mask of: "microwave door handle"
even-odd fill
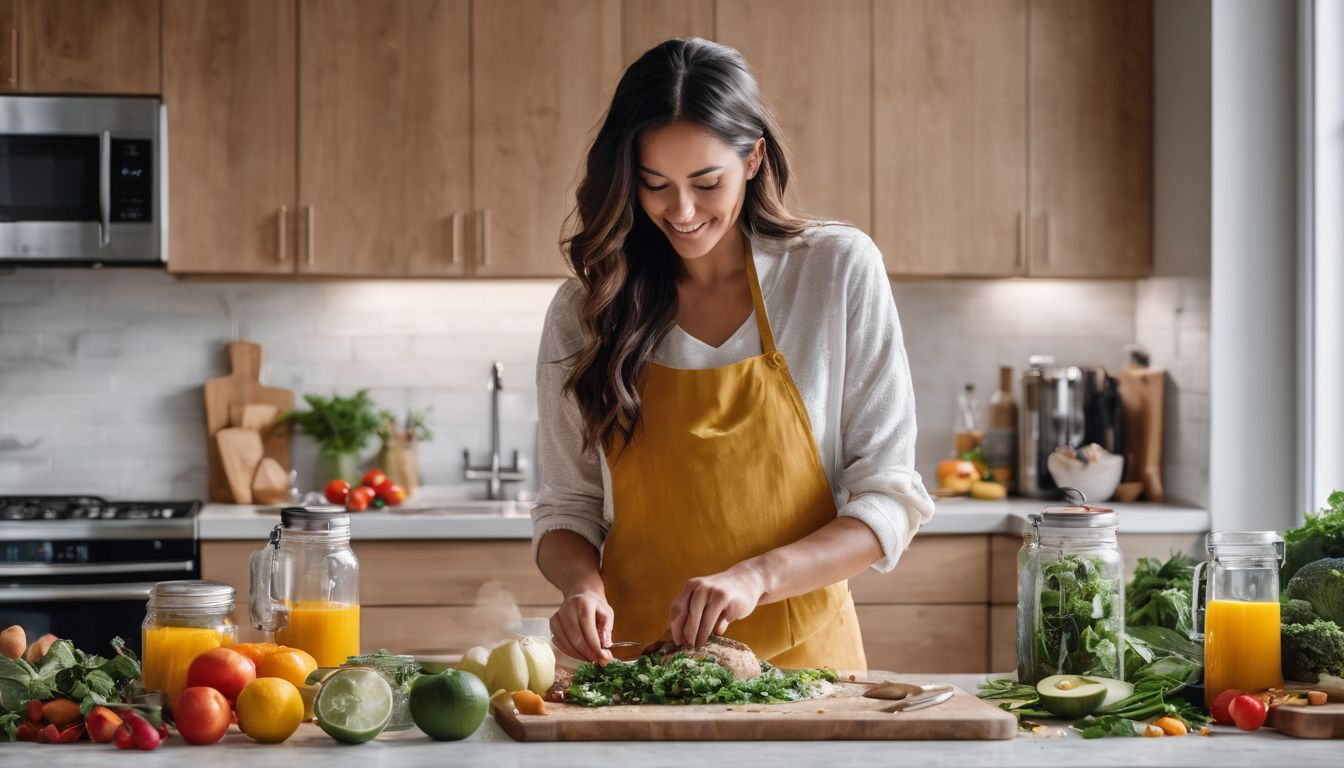
[[[139,601],[147,599],[154,586],[151,582],[105,585],[54,585],[50,586],[22,585],[0,587],[0,604],[9,603],[31,603],[88,601],[92,602],[109,601]]]
[[[110,221],[111,145],[110,130],[103,130],[100,138],[99,177],[99,209],[100,213],[99,234],[99,248],[107,248],[110,244]]]

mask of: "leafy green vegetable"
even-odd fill
[[[302,431],[316,441],[323,451],[337,453],[355,452],[361,449],[369,439],[377,434],[383,425],[380,414],[366,388],[349,397],[334,395],[330,398],[308,393],[303,397],[310,407],[308,411],[291,410],[282,417],[283,421],[298,424]]]
[[[1312,609],[1311,604],[1304,600],[1298,599],[1286,599],[1281,603],[1280,612],[1281,624],[1309,624],[1319,619]]]
[[[1126,590],[1126,627],[1145,626],[1166,627],[1188,635],[1193,629],[1191,613],[1191,594],[1193,567],[1189,558],[1183,552],[1176,552],[1165,562],[1152,558],[1141,558],[1134,572],[1133,578]]]
[[[140,679],[140,665],[133,652],[126,648],[122,638],[114,638],[111,644],[116,654],[110,658],[86,654],[74,647],[71,641],[63,639],[55,642],[36,666],[21,659],[0,658],[0,716],[20,713],[23,706],[30,700],[45,700],[58,696],[69,698],[80,702],[81,713],[86,715],[95,706],[109,703],[127,682]],[[6,721],[0,719],[0,726],[9,731]]]
[[[1344,626],[1344,557],[1318,559],[1301,567],[1288,582],[1284,591],[1285,598],[1307,601],[1316,616]]]
[[[1322,619],[1305,624],[1281,624],[1281,659],[1283,675],[1286,679],[1314,683],[1322,673],[1344,677],[1344,631],[1335,623]]]
[[[1101,559],[1094,555],[1067,555],[1043,565],[1038,603],[1034,622],[1032,660],[1024,682],[1033,682],[1054,674],[1097,675],[1114,678],[1121,677],[1119,643],[1124,620],[1118,609],[1119,586],[1105,575]]]
[[[1137,683],[1148,677],[1166,677],[1179,679],[1189,686],[1201,681],[1203,669],[1203,646],[1177,631],[1165,627],[1151,626],[1126,627],[1126,681]]]
[[[1326,506],[1317,514],[1308,513],[1303,526],[1285,531],[1285,557],[1280,576],[1281,582],[1285,584],[1306,564],[1328,557],[1344,557],[1344,491],[1336,490],[1329,495]]]
[[[1139,727],[1143,722],[1166,716],[1178,718],[1190,729],[1209,723],[1209,718],[1202,709],[1182,699],[1173,697],[1187,684],[1183,679],[1158,675],[1153,675],[1144,678],[1135,684],[1135,689],[1132,695],[1101,710],[1094,715],[1075,722],[1073,726],[1085,738],[1097,738],[1109,735],[1131,736],[1139,734]]]
[[[4,732],[9,741],[13,741],[17,739],[17,728],[20,716],[17,712],[9,712],[0,715],[0,727]]]
[[[762,664],[762,673],[758,678],[743,681],[735,680],[730,672],[716,662],[681,653],[661,663],[650,656],[642,656],[633,662],[613,661],[602,667],[589,663],[580,664],[566,693],[568,701],[590,707],[625,704],[765,703],[798,700],[812,695],[822,681],[833,682],[838,678],[830,669],[808,669],[785,672],[767,664]]]

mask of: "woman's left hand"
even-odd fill
[[[765,578],[758,568],[744,561],[720,573],[690,579],[672,604],[670,611],[670,629],[673,641],[684,648],[694,648],[705,644],[711,634],[722,634],[731,622],[744,618],[751,614],[765,593]]]

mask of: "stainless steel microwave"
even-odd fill
[[[122,97],[0,96],[0,264],[51,265],[162,265],[166,258],[166,168],[163,107],[158,99]]]

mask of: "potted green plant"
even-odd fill
[[[403,422],[399,425],[394,415],[386,410],[381,413],[382,422],[378,433],[382,441],[379,457],[379,466],[386,472],[393,482],[403,487],[409,496],[414,496],[420,487],[420,471],[418,457],[418,443],[432,439],[433,435],[427,425],[428,416],[432,406],[420,410],[408,409]]]
[[[303,396],[310,409],[306,411],[291,410],[284,415],[284,421],[298,425],[301,431],[319,444],[319,475],[323,484],[333,479],[342,479],[354,485],[358,483],[360,478],[358,454],[372,436],[377,434],[382,423],[379,411],[365,388],[346,398],[336,394],[329,397],[309,394]]]

